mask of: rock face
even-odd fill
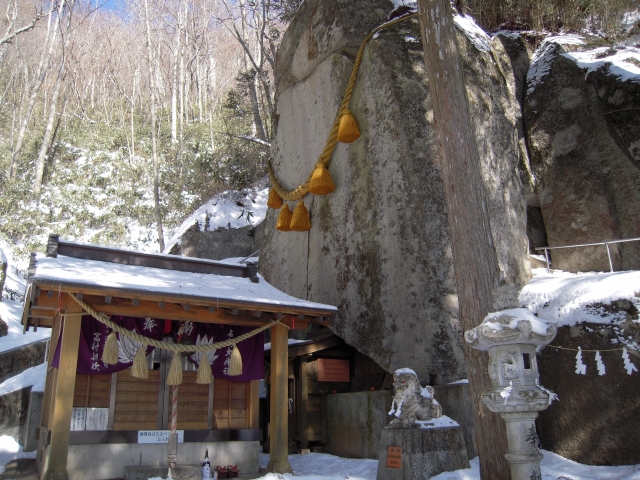
[[[194,223],[181,237],[181,241],[173,246],[169,253],[177,255],[215,260],[237,257],[245,257],[259,249],[262,231],[262,223],[254,227],[250,226],[239,228],[222,228],[212,231],[201,231],[198,224]]]
[[[363,136],[351,145],[338,144],[329,168],[338,189],[328,197],[308,196],[303,199],[311,214],[312,230],[306,233],[275,231],[277,211],[267,212],[259,269],[274,286],[294,296],[337,305],[340,313],[332,329],[342,338],[390,372],[405,366],[414,369],[421,381],[440,385],[464,377],[462,341],[443,187],[432,127],[433,118],[418,25],[415,19],[384,30],[366,47],[350,107],[359,124]],[[283,39],[277,62],[277,128],[272,150],[274,170],[284,188],[295,188],[308,176],[324,146],[344,92],[353,63],[353,57],[365,35],[385,20],[393,5],[389,0],[328,1],[306,0]],[[482,50],[460,33],[471,101],[482,158],[488,209],[492,217],[491,231],[504,281],[495,304],[512,305],[518,285],[528,278],[525,204],[517,169],[520,153],[514,110],[506,82],[488,48]]]
[[[555,402],[546,410],[540,413],[537,424],[542,447],[575,461],[590,465],[631,465],[640,463],[640,431],[637,427],[640,414],[640,385],[637,371],[630,375],[623,369],[622,350],[610,351],[621,344],[613,345],[610,339],[617,339],[622,328],[625,338],[631,336],[637,342],[640,338],[640,328],[636,322],[628,321],[619,326],[588,324],[560,328],[553,344],[576,350],[579,346],[584,350],[599,350],[607,373],[603,376],[598,375],[594,351],[583,352],[582,359],[587,368],[586,375],[576,375],[576,351],[560,350],[548,347],[544,349],[538,360],[540,372],[540,383],[557,394],[561,401]],[[640,357],[632,352],[629,359],[640,369]]]
[[[625,81],[612,73],[607,66],[588,74],[567,53],[569,47],[546,41],[541,47],[529,76],[524,114],[532,165],[537,181],[537,188],[549,245],[580,244],[640,236],[640,133],[637,110],[640,105],[640,83]],[[553,267],[569,271],[609,271],[609,265],[605,245],[584,248],[552,251]],[[610,245],[615,270],[640,269],[640,242]]]

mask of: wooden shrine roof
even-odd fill
[[[254,264],[237,264],[168,255],[150,254],[126,250],[62,241],[52,234],[47,249],[47,255],[32,255],[23,318],[25,330],[30,326],[51,326],[58,307],[58,295],[68,292],[81,295],[84,301],[100,312],[107,314],[242,325],[260,325],[285,315],[297,317],[298,321],[303,324],[309,321],[326,324],[331,323],[337,312],[336,307],[303,300],[290,296],[270,285],[259,275]]]

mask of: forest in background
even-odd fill
[[[0,0],[0,10],[4,15],[0,41],[0,235],[21,253],[42,248],[42,241],[52,231],[65,237],[102,244],[161,249],[168,231],[176,227],[191,211],[215,194],[229,188],[241,189],[264,175],[272,127],[273,97],[273,72],[276,50],[291,13],[300,0],[271,1],[267,0],[121,0],[124,10],[116,12],[100,7],[104,0],[56,0],[48,3],[36,0]]]
[[[0,0],[0,155],[0,238],[24,259],[29,251],[42,251],[48,233],[58,233],[65,239],[159,251],[171,232],[198,206],[220,191],[244,188],[265,175],[272,131],[275,57],[281,37],[302,0],[119,0],[124,7],[116,12],[103,7],[104,0]],[[636,6],[637,0],[459,0],[457,8],[473,15],[485,29],[589,30],[612,42],[620,40],[622,15]]]

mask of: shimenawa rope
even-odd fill
[[[324,149],[314,167],[314,171],[318,166],[326,167],[330,161],[337,142],[338,132],[342,115],[348,108],[349,103],[351,99],[364,49],[369,40],[378,32],[386,28],[418,15],[415,11],[399,17],[383,24],[371,31],[363,41],[358,51],[348,84],[346,90]],[[291,201],[300,199],[308,193],[313,170],[303,183],[293,190],[288,191],[283,188],[276,177],[270,162],[268,162],[268,170],[271,181],[273,187],[283,200]]]
[[[178,344],[173,344],[149,338],[138,334],[118,325],[110,320],[108,316],[95,310],[85,302],[81,300],[73,293],[69,293],[69,296],[75,300],[85,311],[116,332],[138,342],[177,353],[190,352],[206,352],[217,349],[236,345],[242,341],[252,337],[265,330],[281,322],[281,319],[276,320],[251,331],[234,338],[211,344],[190,345]],[[65,316],[83,315],[81,314],[62,314]],[[288,328],[287,324],[280,324]]]

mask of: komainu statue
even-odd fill
[[[388,428],[413,428],[421,426],[415,421],[425,421],[434,418],[438,418],[442,416],[442,410],[441,405],[437,402],[433,396],[434,391],[433,387],[429,386],[422,388],[414,371],[407,368],[395,370],[393,385],[395,389],[395,394],[393,398],[392,405],[389,415],[395,415],[395,417],[388,426]]]

